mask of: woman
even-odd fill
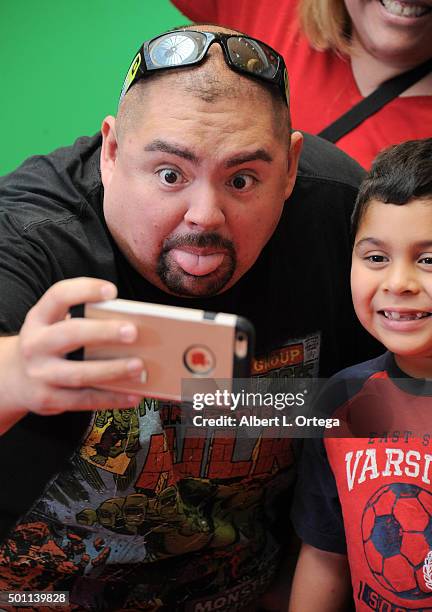
[[[235,0],[171,0],[185,15],[194,21],[217,23],[246,32],[269,43],[284,55],[289,71],[292,95],[291,107],[294,127],[316,134],[372,92],[383,82],[423,62],[432,57],[432,0]],[[430,73],[335,143],[367,168],[378,152],[389,145],[408,140],[430,136],[432,132],[432,74]]]

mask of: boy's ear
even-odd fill
[[[291,194],[296,180],[298,165],[303,143],[303,136],[300,132],[296,131],[291,134],[290,147],[288,153],[288,168],[286,185],[285,194],[285,200],[287,200]]]
[[[107,188],[111,180],[117,158],[118,146],[118,142],[115,127],[116,119],[112,116],[107,116],[103,121],[101,126],[102,140],[102,144],[100,162],[101,175],[104,188]]]

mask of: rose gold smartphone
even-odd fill
[[[148,397],[177,401],[191,399],[182,396],[182,382],[195,380],[199,391],[205,389],[210,392],[219,387],[218,381],[229,391],[233,379],[249,377],[254,347],[254,328],[247,319],[232,314],[216,313],[194,309],[118,299],[82,305],[71,309],[72,316],[81,316],[98,319],[124,319],[134,323],[138,330],[137,340],[132,344],[116,344],[81,349],[68,356],[73,359],[104,359],[137,356],[144,361],[144,373],[140,381],[127,379],[107,384],[103,388],[138,394]]]

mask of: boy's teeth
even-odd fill
[[[384,311],[386,318],[393,319],[400,319],[400,315],[398,312]]]
[[[396,311],[384,311],[385,317],[392,320],[411,320],[420,319],[431,315],[427,312],[408,313],[404,314]]]
[[[431,10],[430,8],[421,4],[417,4],[401,2],[398,0],[380,0],[381,3],[386,9],[389,13],[399,16],[410,17],[419,17],[425,14]]]

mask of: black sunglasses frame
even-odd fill
[[[134,58],[126,76],[120,96],[120,102],[134,84],[152,72],[158,70],[169,70],[175,68],[186,68],[193,65],[198,65],[204,61],[209,49],[214,42],[218,42],[222,49],[226,63],[232,70],[256,80],[277,86],[287,106],[289,102],[288,75],[283,57],[271,47],[259,40],[248,36],[188,29],[179,29],[167,32],[143,43]],[[150,47],[158,40],[172,34],[177,34],[183,32],[190,32],[205,36],[206,40],[201,53],[195,60],[170,66],[161,66],[154,63],[150,54]],[[233,38],[251,41],[260,47],[266,55],[273,55],[277,62],[275,73],[272,77],[250,71],[236,64],[231,57],[227,41]]]

